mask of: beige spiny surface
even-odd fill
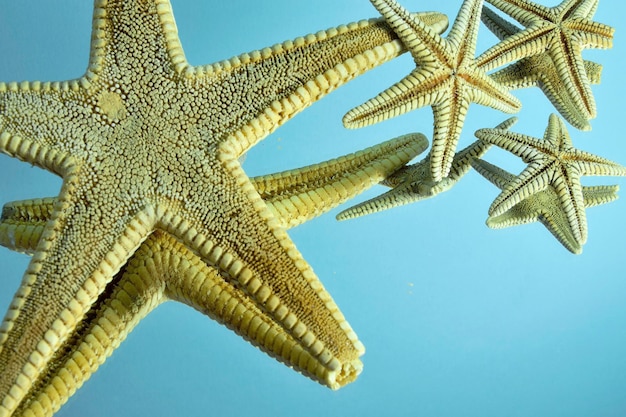
[[[422,134],[409,134],[382,143],[358,152],[320,163],[296,169],[249,178],[282,227],[288,229],[320,215],[370,187],[380,182],[427,148],[428,142]],[[46,224],[49,220],[57,199],[53,197],[48,197],[11,202],[4,205],[0,219],[0,245],[16,251],[32,254],[35,250]]]
[[[490,75],[493,79],[511,89],[517,89],[538,86],[544,93],[563,117],[576,128],[583,130],[591,130],[589,120],[590,116],[583,107],[584,100],[579,94],[572,96],[572,92],[580,94],[579,90],[568,89],[568,82],[561,77],[561,71],[557,67],[557,61],[553,60],[552,54],[548,49],[535,55],[521,59]],[[520,32],[521,30],[495,13],[489,7],[483,7],[482,21],[499,39],[504,40]],[[588,60],[582,60],[587,80],[592,84],[600,84],[602,65]]]
[[[489,216],[486,222],[487,226],[496,229],[537,222],[541,222],[564,247],[574,254],[582,254],[582,243],[575,237],[572,227],[558,193],[552,184],[543,190],[533,194],[522,200],[500,215],[496,216]],[[474,159],[470,163],[480,174],[502,190],[515,179],[514,175],[500,168],[481,159]],[[608,203],[617,199],[618,185],[611,186],[582,186],[582,193],[585,208]]]
[[[558,116],[551,114],[543,139],[498,129],[479,129],[475,135],[481,140],[511,152],[520,157],[528,166],[513,180],[508,183],[489,208],[489,217],[501,216],[517,204],[549,187],[553,187],[563,211],[567,217],[575,241],[581,246],[587,241],[587,225],[583,192],[580,177],[584,175],[607,175],[626,176],[626,168],[606,159],[574,148],[564,123]]]
[[[434,118],[434,131],[430,156],[430,169],[432,178],[436,183],[449,175],[467,112],[471,103],[477,103],[510,113],[518,111],[521,106],[520,102],[510,94],[507,88],[495,82],[477,64],[474,56],[483,0],[468,0],[464,1],[447,37],[443,38],[414,17],[394,0],[370,0],[397,33],[413,57],[416,67],[409,75],[374,98],[348,112],[344,117],[344,126],[352,128],[361,127],[376,123],[424,106],[432,106]]]
[[[362,22],[324,31],[212,65],[194,68],[186,62],[168,0],[95,0],[90,63],[84,77],[66,82],[29,82],[0,84],[0,151],[46,169],[63,177],[63,185],[29,266],[0,329],[0,416],[52,415],[114,349],[128,331],[164,297],[181,300],[221,320],[291,366],[335,389],[353,380],[360,372],[363,347],[347,322],[242,169],[238,160],[248,149],[302,109],[354,77],[404,51],[390,28],[380,21]],[[448,20],[432,13],[429,18],[445,28]]]
[[[581,113],[587,120],[594,118],[597,112],[595,103],[581,54],[584,48],[598,48],[607,49],[612,47],[614,28],[591,20],[597,8],[599,0],[564,0],[559,5],[552,7],[543,6],[528,0],[486,0],[491,4],[521,23],[526,28],[506,38],[486,51],[477,58],[478,63],[483,69],[488,70],[528,57],[545,54],[553,61],[559,78],[565,86],[577,113]]]

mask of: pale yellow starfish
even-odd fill
[[[521,103],[508,92],[507,88],[493,81],[476,63],[474,56],[483,0],[465,0],[447,38],[443,38],[414,17],[394,0],[370,0],[398,34],[412,55],[417,68],[402,80],[372,99],[350,111],[344,117],[344,126],[352,128],[361,127],[385,120],[424,106],[432,106],[434,118],[434,130],[430,164],[431,177],[437,182],[448,176],[468,109],[470,103],[477,103],[507,112],[515,112],[520,109]]]
[[[437,182],[433,181],[429,167],[430,153],[419,163],[402,167],[380,183],[393,188],[381,195],[353,206],[339,213],[336,218],[342,220],[354,218],[433,197],[452,188],[471,168],[470,164],[473,159],[479,158],[489,149],[490,145],[482,141],[476,141],[456,154],[454,158],[449,176]],[[497,129],[507,129],[516,123],[517,118],[512,117],[498,125]]]
[[[545,189],[529,196],[515,205],[499,216],[489,216],[486,222],[488,227],[497,229],[537,222],[541,222],[566,249],[575,254],[582,254],[582,245],[575,237],[569,221],[556,189],[551,185]],[[501,190],[505,189],[508,184],[515,179],[514,175],[492,164],[480,159],[471,160],[472,167]],[[617,199],[618,185],[611,186],[582,186],[582,193],[585,208],[608,203]]]
[[[320,163],[296,169],[250,178],[252,183],[267,204],[281,226],[288,229],[320,215],[370,187],[382,181],[427,148],[429,142],[422,134],[409,134],[382,143],[358,152]],[[52,197],[11,202],[4,205],[0,219],[0,245],[16,251],[32,254],[35,250],[46,224],[49,220],[58,199]]]
[[[585,101],[580,97],[572,97],[552,57],[550,52],[546,51],[520,60],[490,75],[494,80],[512,89],[524,88],[538,86],[544,93],[563,117],[576,128],[583,130],[590,130],[589,116],[581,104]],[[522,30],[499,16],[487,7],[483,7],[482,21],[499,39],[504,40]],[[583,64],[588,81],[592,84],[599,84],[601,76],[602,65],[584,59]]]
[[[490,48],[478,57],[477,61],[482,68],[489,70],[531,56],[547,53],[554,63],[559,77],[566,87],[569,96],[573,98],[578,111],[582,112],[587,120],[596,117],[596,107],[585,69],[581,52],[585,48],[611,48],[614,30],[612,27],[591,20],[598,5],[598,0],[565,0],[555,7],[542,6],[529,0],[486,0],[491,4],[521,23],[525,28]]]
[[[557,194],[562,208],[566,215],[575,240],[581,245],[585,243],[587,238],[587,226],[584,199],[580,179],[581,175],[626,175],[626,168],[616,163],[592,154],[574,148],[563,121],[558,116],[551,114],[542,140],[525,135],[497,129],[479,129],[475,135],[481,140],[493,144],[511,152],[522,158],[529,166],[506,186],[490,207],[488,214],[492,217],[500,216],[525,199],[552,186]]]
[[[335,389],[355,379],[360,370],[363,347],[330,297],[237,162],[248,149],[302,109],[350,79],[404,51],[389,26],[379,21],[363,22],[321,32],[212,65],[192,68],[185,60],[168,0],[95,1],[90,63],[84,77],[66,82],[0,83],[0,151],[46,169],[63,177],[63,186],[26,273],[0,329],[0,417],[25,414],[52,415],[97,368],[139,320],[164,297],[177,299],[218,318],[285,363]]]

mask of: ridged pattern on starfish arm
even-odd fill
[[[544,190],[531,195],[513,206],[501,215],[488,217],[486,224],[491,228],[497,229],[537,222],[541,222],[566,249],[575,254],[582,253],[582,243],[575,237],[566,213],[555,188],[551,185]],[[492,164],[480,159],[475,159],[470,163],[478,172],[500,189],[505,189],[508,184],[515,179],[514,175]],[[616,185],[611,186],[582,186],[584,204],[586,208],[614,201],[618,198],[617,192],[620,188]]]
[[[584,201],[580,179],[581,175],[611,175],[622,176],[626,175],[626,168],[609,160],[574,148],[564,123],[558,116],[551,114],[542,140],[525,135],[497,129],[480,129],[475,133],[479,139],[500,147],[522,158],[528,165],[517,177],[506,186],[490,207],[489,216],[499,216],[521,201],[536,193],[544,190],[550,186],[554,187],[576,240],[582,244],[587,241],[587,228]]]
[[[589,117],[583,105],[584,101],[583,97],[572,97],[565,82],[561,77],[556,65],[549,52],[545,51],[536,55],[519,60],[490,75],[494,80],[512,89],[516,89],[537,86],[541,89],[561,115],[571,124],[575,127],[582,130],[590,130]],[[483,7],[482,21],[501,41],[517,33],[522,30],[502,18],[487,7]],[[602,65],[584,59],[583,63],[588,81],[592,84],[600,83]]]
[[[383,180],[427,148],[428,142],[424,135],[415,133],[402,136],[353,154],[307,167],[251,179],[255,187],[284,227],[294,227],[335,207]]]
[[[0,417],[43,410],[40,415],[50,415],[75,391],[74,374],[65,383],[67,372],[86,372],[80,378],[87,379],[92,368],[73,368],[47,385],[41,385],[58,354],[74,340],[76,327],[116,289],[115,276],[144,242],[156,233],[171,235],[217,272],[225,284],[238,289],[297,344],[280,352],[283,360],[309,374],[308,363],[316,362],[327,371],[316,370],[311,376],[334,389],[354,379],[360,370],[363,347],[333,301],[242,170],[237,158],[254,144],[305,107],[357,75],[404,52],[393,31],[383,21],[366,21],[331,29],[208,66],[192,67],[185,60],[168,0],[99,0],[95,1],[90,61],[85,75],[75,81],[0,83],[0,151],[44,168],[63,177],[63,185],[27,271],[0,328]],[[258,328],[247,328],[249,338],[255,338]],[[307,355],[310,362],[298,362]]]
[[[429,162],[430,158],[430,153],[420,162],[412,165],[404,166],[382,181],[381,184],[393,188],[383,194],[353,206],[341,212],[335,217],[339,220],[347,220],[393,208],[433,197],[452,188],[471,168],[470,162],[475,158],[479,158],[489,149],[490,145],[481,141],[477,141],[455,154],[449,176],[437,182],[432,179]],[[507,129],[516,123],[517,118],[512,117],[495,127],[501,129]]]
[[[396,32],[414,58],[416,69],[399,82],[372,99],[348,112],[344,117],[344,126],[351,128],[362,127],[394,117],[424,106],[432,106],[434,117],[434,130],[430,166],[432,178],[437,182],[448,176],[464,122],[470,103],[476,103],[507,112],[517,112],[521,106],[520,102],[509,93],[508,89],[489,78],[485,72],[476,65],[474,56],[483,0],[465,0],[447,38],[443,38],[411,15],[394,0],[371,0],[373,4],[385,18]]]
[[[427,148],[429,142],[422,134],[408,134],[379,144],[358,152],[320,163],[296,169],[250,178],[251,181],[277,219],[281,226],[288,229],[320,215],[379,182]],[[49,197],[36,199],[17,201],[5,204],[0,219],[0,245],[16,251],[32,254],[35,250],[45,226],[53,210],[57,198]]]
[[[478,64],[487,71],[511,62],[532,56],[545,53],[552,59],[559,77],[565,86],[570,97],[574,98],[574,103],[587,120],[596,117],[596,107],[584,66],[581,51],[585,48],[598,48],[607,49],[612,47],[614,28],[591,20],[600,0],[565,0],[555,7],[542,6],[529,0],[486,0],[491,4],[521,23],[525,28],[490,48],[477,58]]]

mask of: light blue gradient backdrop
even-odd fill
[[[626,416],[626,200],[587,210],[590,237],[581,256],[571,255],[539,224],[494,231],[483,225],[488,207],[499,191],[473,171],[452,190],[433,199],[341,224],[335,221],[336,210],[288,232],[335,299],[367,348],[364,371],[356,382],[336,392],[323,388],[271,359],[210,319],[181,304],[167,303],[141,323],[116,352],[59,412],[58,416],[319,416],[544,416]],[[183,46],[191,64],[206,64],[343,23],[378,16],[367,0],[231,0],[227,1],[171,0]],[[330,159],[415,130],[432,137],[432,113],[428,107],[362,130],[345,130],[340,121],[344,113],[405,76],[414,67],[408,54],[349,83],[302,113],[250,151],[243,167],[252,176]],[[78,77],[84,72],[88,60],[92,3],[86,0],[47,1],[2,1],[0,12],[0,80],[59,80]],[[595,19],[616,27],[615,47],[608,51],[585,50],[584,57],[604,64],[601,85],[593,86],[599,114],[590,133],[569,129],[575,146],[625,164],[624,112],[625,2],[602,0]],[[0,202],[58,194],[61,180],[28,164],[0,155]],[[513,130],[541,137],[553,108],[538,89],[516,91],[524,106]],[[29,258],[1,249],[0,315],[7,309]],[[469,145],[477,128],[492,127],[510,116],[476,105],[471,106],[459,147]],[[439,10],[454,19],[462,0],[402,1],[411,10]],[[485,157],[516,173],[523,168],[521,160],[494,149]],[[477,53],[487,49],[496,39],[482,26]],[[625,184],[623,178],[585,178],[583,184]],[[379,186],[352,203],[385,191]]]

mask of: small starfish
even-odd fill
[[[551,184],[545,189],[529,196],[515,205],[499,216],[489,216],[486,223],[489,228],[497,229],[537,222],[541,222],[567,250],[575,254],[582,254],[582,245],[575,237],[566,213],[556,190]],[[502,190],[515,179],[514,175],[500,168],[481,159],[474,159],[470,163],[480,174]],[[617,199],[618,185],[611,186],[583,186],[582,191],[585,208],[608,203]]]
[[[260,194],[282,227],[289,229],[324,213],[381,181],[426,149],[428,145],[427,139],[421,134],[408,134],[376,145],[361,151],[320,163],[296,169],[250,178],[252,183]],[[33,254],[46,224],[50,218],[58,198],[48,197],[10,202],[4,205],[0,219],[0,245],[18,252]]]
[[[581,104],[585,102],[580,96],[572,97],[565,82],[561,77],[556,64],[549,52],[545,51],[527,58],[522,59],[492,74],[493,79],[511,89],[517,89],[538,86],[544,93],[563,117],[576,128],[583,130],[590,130],[589,116]],[[483,7],[482,21],[499,39],[503,40],[521,31],[518,27],[503,19],[487,7]],[[585,59],[583,63],[587,78],[591,84],[599,84],[601,76],[602,65]]]
[[[596,107],[581,54],[583,48],[611,48],[614,29],[607,25],[590,20],[595,12],[599,0],[565,0],[557,6],[551,7],[539,5],[529,0],[486,0],[491,4],[521,23],[525,28],[490,48],[478,57],[477,61],[482,68],[489,70],[508,63],[528,57],[545,53],[552,59],[558,74],[577,107],[588,121],[596,116]]]
[[[429,169],[430,153],[420,162],[412,165],[403,167],[381,182],[382,184],[393,188],[381,195],[353,206],[341,212],[336,216],[337,220],[345,220],[354,218],[433,197],[452,188],[470,169],[472,160],[480,157],[489,149],[490,145],[482,141],[477,141],[455,154],[449,176],[437,182],[433,180]],[[516,123],[517,118],[512,117],[495,127],[506,130]]]
[[[439,182],[449,174],[457,145],[470,103],[477,103],[511,113],[520,110],[521,104],[505,87],[492,80],[476,63],[474,56],[483,0],[465,0],[447,38],[443,38],[411,15],[394,0],[371,0],[373,4],[385,18],[412,54],[417,68],[401,81],[365,103],[348,112],[343,119],[345,126],[351,128],[366,126],[427,105],[432,106],[434,118],[434,131],[430,165],[431,175],[434,181]]]
[[[528,165],[524,171],[506,186],[490,207],[489,215],[493,217],[502,215],[514,206],[534,194],[552,186],[557,194],[563,210],[566,214],[575,239],[582,245],[587,240],[587,229],[584,200],[580,180],[580,175],[626,175],[626,168],[616,163],[592,154],[573,148],[570,137],[562,120],[552,113],[549,119],[548,126],[545,131],[543,140],[520,134],[496,129],[481,129],[476,132],[477,138],[507,150],[522,158]]]

